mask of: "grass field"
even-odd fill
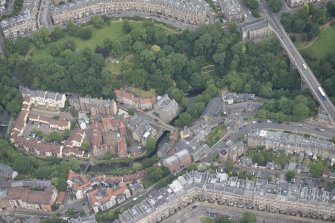
[[[79,38],[70,36],[65,34],[65,37],[60,40],[56,41],[56,43],[61,43],[71,39],[75,41],[77,49],[89,48],[93,50],[100,44],[102,44],[105,39],[109,38],[113,40],[117,40],[121,41],[125,35],[122,30],[123,22],[121,21],[111,21],[109,25],[106,26],[101,29],[97,29],[91,25],[86,26],[92,30],[92,37],[88,40],[83,40]],[[32,59],[41,59],[50,56],[50,43],[43,49],[34,49],[31,53]],[[172,33],[176,31],[167,27],[161,24],[155,24],[156,26],[161,27],[168,33]],[[129,21],[134,26],[143,26],[144,21]]]
[[[131,88],[131,92],[135,95],[139,97],[147,98],[154,97],[156,95],[155,90],[151,89],[150,91],[145,91],[141,89],[137,88]]]
[[[324,58],[327,54],[335,51],[335,26],[330,27],[325,29],[322,29],[319,37],[312,45],[302,50],[311,53],[320,59]]]
[[[209,133],[204,142],[205,143],[210,147],[211,147],[221,139],[226,131],[225,127],[222,125],[220,125],[216,127]]]
[[[112,40],[116,40],[120,41],[124,38],[126,34],[122,30],[123,25],[123,21],[111,21],[109,25],[107,25],[101,29],[97,29],[91,25],[86,26],[92,30],[92,35],[89,40],[85,40],[65,34],[65,37],[55,42],[56,43],[62,43],[69,40],[73,40],[75,43],[77,49],[81,49],[88,48],[94,51],[96,47],[103,44],[103,41],[108,38]],[[50,54],[50,43],[43,49],[32,48],[30,53],[28,53],[27,57],[31,57],[33,60],[37,60],[45,58],[52,57]],[[113,74],[117,75],[121,74],[121,63],[110,63],[106,58],[106,68],[110,70]],[[155,26],[160,27],[167,33],[172,33],[177,31],[168,27],[162,24],[155,23]],[[133,55],[127,55],[125,51],[119,60],[121,61],[125,60],[127,61],[131,61]],[[144,21],[130,21],[130,23],[133,27],[137,26],[143,26]],[[139,92],[133,93],[144,94],[149,94],[150,96],[155,95],[155,92],[148,91],[150,92]]]

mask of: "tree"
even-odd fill
[[[81,144],[83,145],[79,148],[82,150],[86,152],[90,151],[89,150],[89,144],[85,142]]]
[[[90,28],[80,28],[77,35],[82,39],[87,40],[91,38],[92,34],[92,32]]]
[[[138,41],[146,41],[147,39],[147,34],[145,29],[141,27],[137,27],[130,32],[131,39],[132,37],[133,42]]]
[[[64,37],[64,33],[62,29],[58,26],[56,26],[53,31],[52,31],[50,35],[51,39],[51,41],[56,41]]]
[[[204,102],[198,102],[194,103],[190,108],[189,111],[188,111],[190,115],[191,115],[193,119],[197,119],[202,113],[204,110],[206,106]]]
[[[293,106],[293,111],[292,111],[294,116],[298,118],[305,118],[309,116],[310,111],[308,107],[304,104],[302,103],[298,103]]]
[[[62,50],[69,49],[72,51],[75,51],[76,47],[75,41],[71,39],[64,41],[61,47],[62,47]]]
[[[314,177],[319,177],[323,174],[324,168],[324,164],[322,160],[319,159],[315,162],[314,162],[311,168],[311,176]]]
[[[162,178],[164,173],[162,168],[160,167],[153,167],[149,168],[146,172],[146,177],[152,182],[156,182]]]
[[[66,32],[70,35],[74,36],[76,35],[79,28],[79,26],[78,26],[71,21],[69,21],[66,26]]]
[[[149,154],[153,152],[155,150],[156,146],[156,140],[154,138],[150,137],[149,137],[146,143],[146,146],[145,144],[147,154]]]
[[[287,171],[285,175],[285,178],[287,182],[291,182],[291,181],[295,176],[296,172],[294,171]]]
[[[104,27],[105,23],[103,19],[100,15],[97,15],[93,16],[91,20],[93,25],[97,28],[100,29]]]
[[[282,2],[279,0],[267,0],[267,3],[272,11],[274,12],[278,12],[280,11],[282,6]]]
[[[233,171],[234,167],[234,162],[232,160],[228,160],[225,164],[225,168],[228,174],[229,174]]]
[[[15,160],[13,164],[13,168],[19,172],[19,174],[24,174],[31,173],[33,167],[30,159],[25,159],[25,158],[21,156],[19,157]]]
[[[58,143],[62,141],[63,139],[62,133],[54,131],[54,132],[49,133],[45,138],[46,141],[51,142],[58,142]]]
[[[15,43],[15,51],[22,55],[26,55],[28,53],[30,46],[30,40],[28,38],[24,37],[21,37],[17,39]]]
[[[14,41],[7,39],[5,39],[4,42],[4,50],[5,54],[7,57],[14,53],[15,51],[15,46]]]
[[[257,222],[257,218],[256,218],[255,214],[248,212],[246,212],[246,214],[245,212],[240,220],[240,223],[255,223]]]
[[[152,53],[153,51],[155,55],[158,54],[161,50],[161,48],[157,45],[152,45],[151,49]]]
[[[55,57],[59,56],[62,50],[62,46],[61,48],[60,44],[55,43],[51,43],[50,46],[49,51],[51,56],[52,55],[54,57]]]
[[[57,203],[53,203],[52,206],[52,211],[58,210],[59,209],[59,205]]]
[[[135,111],[134,110],[130,108],[129,110],[128,108],[128,113],[130,116],[134,116],[135,115]]]
[[[77,118],[79,113],[78,112],[76,108],[74,107],[76,106],[70,106],[69,110],[72,116],[72,117]]]
[[[41,221],[41,223],[66,223],[67,221],[68,220],[64,220],[60,218],[53,217],[53,218]]]
[[[52,172],[50,167],[48,166],[40,166],[36,171],[36,177],[39,179],[46,179],[51,175],[51,171]]]
[[[304,32],[303,31],[305,27],[305,23],[304,20],[300,19],[296,19],[293,23],[292,31],[298,33]]]
[[[132,27],[129,20],[128,19],[124,19],[122,28],[124,33],[128,34],[129,33],[131,32],[133,28]]]
[[[192,121],[192,117],[189,113],[185,112],[184,112],[180,114],[178,119],[176,120],[174,124],[178,127],[180,127],[180,128],[190,124]]]
[[[251,9],[249,10],[254,10],[258,9],[259,5],[258,1],[256,0],[243,0],[243,2],[247,8]]]
[[[335,4],[332,2],[327,2],[326,6],[328,14],[331,16],[335,17]]]
[[[108,49],[108,50],[113,53],[112,54],[116,56],[122,53],[122,45],[120,41],[116,41],[109,39],[105,39],[103,42],[103,44],[104,48]]]
[[[46,44],[50,41],[50,33],[46,27],[44,27],[38,30],[38,31],[34,33],[33,37],[33,41],[35,45],[39,48],[44,48]]]
[[[133,167],[132,165],[133,170],[137,172],[138,171],[142,170],[143,168],[143,166],[139,163],[133,163]]]
[[[35,137],[43,138],[44,136],[44,135],[43,131],[35,129],[33,129],[33,133],[37,136]]]

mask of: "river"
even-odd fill
[[[165,131],[156,142],[156,147],[154,151],[150,154],[147,156],[136,159],[134,161],[121,163],[107,164],[100,164],[92,166],[90,166],[87,172],[109,172],[114,169],[119,168],[132,168],[133,163],[141,163],[145,161],[153,156],[157,153],[157,149],[162,143],[167,142],[168,139],[167,134],[168,136],[168,131]],[[82,171],[84,171],[86,167],[86,165],[82,165],[81,168]]]
[[[0,124],[2,123],[6,123],[7,125],[8,121],[9,123],[10,117],[9,113],[0,106]],[[5,126],[0,126],[0,136],[4,137],[6,136],[7,128],[9,127]]]

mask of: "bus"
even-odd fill
[[[324,100],[325,98],[326,100],[326,95],[322,88],[320,87],[318,87],[318,89],[320,93]]]

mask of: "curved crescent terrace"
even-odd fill
[[[70,3],[57,6],[52,10],[52,17],[54,24],[64,24],[70,21],[78,21],[83,18],[98,14],[107,15],[116,15],[122,13],[143,13],[145,14],[166,17],[187,24],[198,25],[206,22],[208,11],[205,1],[199,0],[190,0],[186,1],[174,0],[166,0],[162,1],[154,0],[149,0],[145,1],[139,0],[101,0],[81,1],[77,0]]]

